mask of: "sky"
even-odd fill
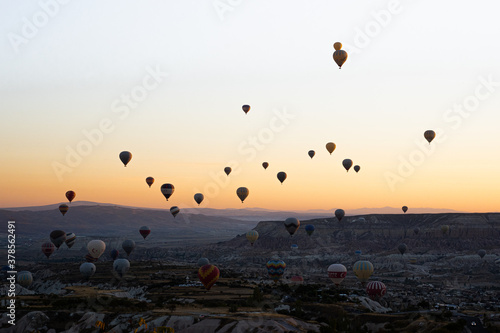
[[[0,207],[41,205],[65,202],[65,191],[74,190],[78,200],[157,208],[197,207],[192,195],[199,192],[206,196],[200,208],[326,209],[398,206],[440,208],[474,212],[499,212],[500,79],[499,3],[492,1],[475,2],[473,9],[468,1],[284,1],[207,0],[203,1],[71,1],[67,0],[15,1],[1,0],[0,5],[0,136],[2,150],[0,174]],[[334,42],[341,42],[349,58],[340,70],[332,59]],[[176,190],[167,203],[159,190],[163,183],[172,183]],[[348,158],[361,167],[359,173],[344,170],[342,161]],[[117,157],[121,151],[131,151],[133,158],[126,168]],[[250,193],[244,204],[236,197],[236,188],[246,186]],[[422,135],[429,128],[437,133],[430,145]],[[275,175],[282,170],[289,175],[282,185]],[[324,146],[333,141],[337,147],[331,156]],[[149,175],[156,179],[151,189],[144,180]],[[243,103],[252,106],[247,115],[242,110]],[[315,150],[315,158],[308,157],[308,150]],[[228,177],[222,169],[233,167]],[[261,164],[265,161],[270,165],[266,171]]]

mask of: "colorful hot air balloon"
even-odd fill
[[[414,227],[414,232],[417,236],[418,232],[419,234],[420,228],[416,227],[415,229]]]
[[[283,276],[286,267],[286,263],[284,261],[280,260],[271,260],[267,262],[266,267],[267,268],[269,277],[276,282]]]
[[[149,235],[151,231],[149,227],[147,226],[144,226],[140,227],[139,231],[142,236],[143,236],[144,240],[145,240],[148,235]]]
[[[333,264],[328,267],[328,276],[337,286],[343,281],[346,276],[347,272],[347,270],[345,266],[341,264]]]
[[[309,224],[305,226],[305,230],[309,236],[311,236],[315,229],[314,225],[310,224]]]
[[[429,145],[434,138],[435,138],[436,134],[433,130],[428,130],[424,132],[424,136],[425,138],[429,143]]]
[[[292,236],[300,226],[300,222],[297,218],[289,217],[291,218],[287,218],[284,222],[284,225],[286,229],[289,233]]]
[[[287,178],[287,174],[286,173],[281,171],[281,173],[280,171],[277,175],[278,180],[281,182],[281,185],[285,180]]]
[[[180,209],[176,206],[172,206],[170,209],[170,211],[174,218],[175,218],[180,211]]]
[[[87,248],[91,257],[98,259],[104,252],[106,248],[106,247],[105,243],[101,240],[92,240],[87,244]]]
[[[197,193],[194,195],[194,199],[197,204],[200,205],[200,204],[204,199],[204,195],[201,193]]]
[[[126,259],[116,259],[113,263],[113,271],[117,273],[120,278],[124,278],[123,277],[130,268],[130,262]]]
[[[366,287],[366,291],[369,297],[373,300],[377,300],[384,296],[386,292],[386,288],[385,284],[379,281],[371,281],[367,283]]]
[[[351,167],[353,163],[351,159],[344,159],[342,163],[342,164],[346,170],[348,173],[348,171]]]
[[[64,216],[69,209],[68,205],[64,204],[62,204],[59,206],[59,210],[62,214]]]
[[[297,248],[299,248],[297,244],[292,244],[291,247],[291,249],[295,251],[299,249]]]
[[[161,192],[165,197],[167,201],[174,192],[175,189],[173,185],[168,183],[161,185]]]
[[[65,195],[69,202],[71,203],[76,196],[76,193],[74,191],[70,190],[71,191],[67,191]]]
[[[341,220],[345,215],[345,211],[342,209],[338,209],[335,211],[335,215],[339,222],[341,221]]]
[[[119,155],[119,157],[120,159],[126,168],[127,165],[130,161],[132,157],[132,154],[130,152],[126,151],[122,151]]]
[[[484,249],[480,249],[478,252],[478,254],[481,258],[481,259],[486,255],[486,251]]]
[[[405,214],[407,212],[408,208],[407,206],[402,206],[402,210]]]
[[[254,242],[258,239],[259,235],[259,233],[255,230],[251,230],[246,233],[246,237],[247,239],[251,244],[253,247]]]
[[[129,239],[130,240],[125,240],[122,244],[122,248],[124,249],[127,254],[127,256],[129,256],[131,252],[135,249],[136,246],[134,241]]]
[[[242,109],[245,113],[246,114],[249,112],[250,108],[250,106],[248,105],[244,105],[243,104]]]
[[[84,278],[88,279],[95,274],[96,268],[96,267],[93,263],[87,262],[80,264],[80,271]]]
[[[263,162],[262,165],[264,169],[267,169],[269,165],[269,163],[267,162]]]
[[[55,251],[55,247],[53,243],[51,242],[45,242],[47,243],[43,243],[41,249],[42,247],[42,252],[49,258],[51,254]]]
[[[119,255],[119,251],[116,249],[112,249],[110,253],[110,255],[112,259],[112,260],[116,260],[117,259]]]
[[[28,271],[21,271],[17,273],[17,283],[23,287],[27,288],[28,287],[32,284],[33,280],[33,278],[32,274]]]
[[[348,56],[346,51],[342,50],[341,51],[342,45],[340,42],[336,42],[334,45],[335,52],[333,54],[333,58],[335,62],[336,62],[340,69],[347,59]]]
[[[336,149],[336,147],[335,143],[331,142],[329,142],[326,144],[326,148],[327,150],[330,154],[331,156],[332,152]]]
[[[154,178],[152,177],[147,177],[146,180],[146,182],[150,189],[151,186],[154,182]]]
[[[227,175],[229,175],[231,173],[232,169],[230,167],[226,167],[225,166],[224,171],[226,174]]]
[[[315,156],[315,151],[314,150],[310,150],[309,152],[308,150],[308,154],[311,159]]]
[[[354,168],[354,169],[357,174],[360,170],[360,166],[359,165],[355,165]]]
[[[74,244],[76,241],[76,235],[73,233],[67,233],[65,242],[69,249],[70,248],[74,245]]]
[[[87,253],[85,256],[85,258],[86,262],[93,263],[97,262],[98,260],[98,258],[94,258],[91,254]]]
[[[208,258],[201,258],[197,261],[197,265],[200,267],[207,265],[211,264],[210,263]]]
[[[402,256],[403,254],[404,256],[404,252],[405,253],[407,249],[407,245],[404,243],[402,243],[398,245],[398,249]]]
[[[66,234],[64,231],[60,230],[55,230],[50,233],[50,238],[51,242],[55,245],[57,249],[66,241]]]
[[[371,262],[367,261],[358,261],[353,265],[353,270],[355,274],[362,284],[366,283],[372,274],[374,270],[373,264]]]
[[[248,188],[244,187],[239,187],[236,192],[237,195],[241,201],[243,203],[245,199],[246,199],[249,194],[249,192]]]
[[[219,279],[220,273],[219,269],[214,265],[207,264],[199,268],[198,273],[198,277],[201,282],[205,286],[206,290],[210,290],[211,288],[216,282]]]

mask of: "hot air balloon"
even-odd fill
[[[207,264],[199,268],[198,273],[198,277],[201,282],[205,286],[206,290],[210,290],[211,288],[216,282],[219,279],[220,273],[219,269],[214,265]]]
[[[122,151],[119,155],[119,157],[120,159],[126,168],[127,165],[130,161],[132,157],[132,154],[130,152],[126,151]]]
[[[134,241],[129,239],[130,240],[125,240],[122,244],[122,248],[124,249],[127,254],[127,256],[129,256],[131,252],[135,249],[136,246]]]
[[[71,203],[75,197],[76,195],[76,193],[74,191],[70,190],[71,191],[67,191],[65,195],[69,202]]]
[[[121,278],[127,273],[130,268],[130,262],[126,259],[116,259],[113,263],[113,271],[117,273],[120,278]]]
[[[360,256],[362,253],[362,251],[360,250],[356,250],[355,253],[355,255]]]
[[[343,281],[346,276],[347,272],[347,270],[345,266],[341,264],[333,264],[328,267],[328,276],[337,286]]]
[[[271,260],[267,262],[266,267],[267,268],[269,277],[276,282],[283,276],[285,268],[286,268],[286,264],[284,261],[280,260]]]
[[[305,226],[305,230],[309,236],[311,236],[315,229],[314,225],[310,224],[309,224]]]
[[[287,174],[284,172],[279,172],[277,175],[278,180],[282,183],[281,184],[284,182],[287,177]]]
[[[17,283],[23,287],[27,288],[28,287],[32,284],[33,280],[33,278],[32,274],[28,271],[21,271],[17,273]]]
[[[243,104],[242,109],[245,113],[246,114],[249,112],[250,108],[250,106],[248,105],[244,105]]]
[[[373,300],[377,300],[384,296],[386,292],[386,288],[385,284],[379,281],[371,281],[367,283],[366,287],[366,291],[369,297]]]
[[[204,195],[201,193],[197,193],[194,195],[194,199],[197,204],[200,205],[200,204],[204,199]]]
[[[151,186],[154,182],[154,178],[152,177],[147,177],[146,180],[146,182],[150,189]]]
[[[173,185],[168,183],[161,185],[161,191],[162,193],[165,197],[167,201],[174,192],[175,189]]]
[[[448,233],[448,232],[450,228],[448,225],[442,225],[441,228],[441,230],[444,236],[446,233]]]
[[[402,256],[403,254],[404,256],[404,252],[405,253],[407,249],[407,245],[404,243],[402,243],[398,245],[398,249]]]
[[[345,213],[346,212],[342,209],[338,209],[335,211],[335,215],[339,222],[340,222],[343,217],[344,217]]]
[[[50,233],[50,238],[51,242],[55,245],[57,249],[66,241],[66,234],[64,231],[60,230],[55,230]]]
[[[201,267],[207,265],[211,264],[210,263],[208,258],[200,258],[197,263],[198,266]]]
[[[229,175],[231,173],[232,169],[230,167],[226,167],[225,166],[224,171],[226,174],[227,175]]]
[[[93,263],[97,262],[98,260],[98,258],[94,258],[91,254],[87,253],[85,256],[85,258],[86,262]]]
[[[296,218],[290,217],[285,220],[284,225],[286,229],[290,234],[292,236],[300,226],[300,221]]]
[[[73,233],[67,233],[65,242],[69,249],[70,248],[74,245],[74,244],[76,241],[76,235]]]
[[[329,142],[326,144],[326,148],[329,153],[332,154],[332,153],[335,149],[336,147],[335,143],[331,142]]]
[[[65,215],[69,208],[68,205],[64,204],[61,204],[59,207],[59,211],[61,212],[63,216]]]
[[[308,154],[311,159],[315,156],[315,151],[314,150],[310,150],[309,152],[308,150]]]
[[[417,227],[415,228],[414,229],[414,233],[417,235],[419,233],[420,229],[421,228]]]
[[[253,247],[254,242],[258,239],[259,235],[259,233],[255,230],[251,230],[246,233],[246,237],[247,239],[251,244]]]
[[[93,258],[98,259],[104,252],[106,248],[106,244],[101,240],[92,240],[87,244],[87,248],[89,252],[89,253]]]
[[[486,251],[483,249],[482,249],[478,251],[478,255],[482,258],[486,255]]]
[[[292,276],[290,280],[294,283],[299,284],[303,284],[304,280],[302,276]]]
[[[362,284],[366,283],[372,274],[374,270],[373,264],[371,262],[367,261],[358,261],[353,265],[353,270],[355,274]]]
[[[342,164],[346,170],[348,173],[348,171],[351,167],[353,163],[351,159],[344,159],[342,163]]]
[[[264,169],[267,169],[269,165],[269,163],[267,162],[263,162],[262,165]]]
[[[141,235],[142,235],[145,240],[148,235],[149,235],[151,231],[149,227],[147,226],[144,226],[140,227],[139,231]]]
[[[341,51],[342,45],[340,42],[336,42],[334,45],[335,52],[333,54],[333,58],[335,62],[336,62],[340,69],[347,59],[348,56],[346,51],[342,50]]]
[[[95,274],[96,268],[96,267],[93,263],[87,262],[80,264],[80,271],[84,278],[88,279]]]
[[[112,260],[116,260],[117,259],[119,255],[119,251],[116,249],[112,249],[110,253],[110,255],[112,259]]]
[[[239,187],[236,192],[237,195],[242,202],[243,203],[245,199],[246,199],[249,194],[249,192],[248,188],[244,187]]]
[[[55,247],[53,243],[51,242],[45,242],[47,243],[43,243],[41,249],[42,247],[42,252],[49,258],[51,254],[55,251]]]
[[[429,145],[434,138],[435,138],[436,133],[432,130],[428,130],[424,132],[424,136],[425,138],[429,143]]]
[[[291,247],[291,249],[295,251],[299,249],[297,248],[299,248],[297,244],[292,244]]]
[[[355,165],[354,168],[354,169],[357,174],[360,170],[360,166],[359,165]]]
[[[180,211],[180,209],[176,206],[174,206],[170,208],[170,211],[174,218],[175,218]]]
[[[407,212],[408,208],[407,206],[402,206],[402,210],[405,214]]]

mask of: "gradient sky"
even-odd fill
[[[71,189],[77,193],[76,199],[148,207],[194,207],[193,193],[202,192],[205,196],[204,207],[219,208],[319,209],[400,206],[454,209],[464,211],[499,211],[500,166],[500,85],[499,2],[487,1],[471,5],[470,1],[259,1],[62,1],[50,0],[17,2],[0,0],[0,137],[2,145],[0,176],[0,207],[53,204],[65,200],[64,193]],[[333,42],[341,41],[349,56],[341,71],[332,59]],[[164,183],[173,183],[176,189],[168,204],[158,189]],[[340,163],[348,157],[361,166],[361,172],[345,171]],[[125,149],[133,153],[132,161],[125,169],[117,156]],[[246,186],[251,192],[243,205],[236,196],[237,187]],[[438,135],[429,147],[422,134],[432,128]],[[280,171],[286,171],[289,177],[281,186],[275,175]],[[331,140],[338,148],[330,156],[324,146]],[[144,181],[148,175],[157,179],[150,190]],[[68,160],[68,150],[85,152]],[[227,178],[222,169],[229,164],[234,170]],[[240,108],[244,103],[252,106],[247,116]],[[311,148],[317,152],[312,161],[306,154]],[[84,132],[94,133],[94,144],[89,141]],[[106,131],[101,137],[95,132],[102,126]],[[269,161],[269,169],[262,169],[262,161]]]

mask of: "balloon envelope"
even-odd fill
[[[284,222],[284,225],[286,229],[289,233],[292,236],[300,226],[300,222],[297,218],[289,217],[291,218],[287,218]]]
[[[309,224],[305,226],[305,230],[309,236],[313,233],[315,229],[314,225],[310,224]]]
[[[62,214],[64,216],[69,209],[68,205],[64,204],[62,204],[59,206],[59,210]]]
[[[341,264],[333,264],[328,267],[328,275],[331,280],[337,285],[338,285],[343,281],[346,276],[347,272],[347,270],[345,266]]]
[[[339,223],[344,216],[345,214],[345,211],[342,209],[338,209],[335,211],[335,215],[336,217],[339,221]]]
[[[335,149],[336,147],[335,143],[331,142],[329,142],[326,144],[326,148],[329,153],[332,154],[332,153]]]
[[[93,258],[98,259],[104,252],[106,248],[106,247],[105,243],[101,240],[92,240],[87,244],[87,248],[89,252],[89,253]]]
[[[110,255],[113,260],[116,260],[118,258],[119,252],[117,249],[113,249],[112,251],[111,249]]]
[[[76,193],[74,191],[70,190],[71,191],[67,191],[65,195],[69,202],[72,202],[76,196]]]
[[[50,233],[50,238],[51,242],[55,245],[57,249],[66,241],[66,234],[64,231],[60,230],[55,230]]]
[[[194,195],[194,199],[197,204],[200,205],[200,204],[204,199],[204,195],[201,193],[197,193]]]
[[[418,232],[419,234],[420,228],[416,227],[415,229],[414,227],[414,232],[417,236]]]
[[[131,252],[135,249],[136,245],[134,241],[129,239],[130,240],[126,240],[122,243],[122,247],[127,254],[129,256]]]
[[[398,245],[398,249],[402,256],[403,254],[404,256],[404,252],[405,253],[407,249],[407,245],[404,243],[402,243]]]
[[[180,211],[180,209],[176,206],[174,206],[170,208],[170,211],[174,218],[175,218]]]
[[[342,164],[346,170],[348,173],[348,171],[351,167],[353,163],[351,159],[344,159],[342,163]]]
[[[152,177],[148,177],[147,176],[146,181],[147,184],[150,188],[151,186],[154,182],[154,178]]]
[[[123,277],[129,269],[130,267],[130,262],[126,259],[116,259],[113,263],[113,270],[120,276],[118,277]]]
[[[269,165],[269,163],[267,162],[263,162],[262,165],[264,169],[267,169]]]
[[[367,283],[366,287],[366,291],[368,295],[371,299],[376,300],[384,296],[386,292],[386,288],[385,284],[379,281],[371,281]]]
[[[315,155],[315,151],[314,150],[310,150],[308,153],[309,157],[312,159]]]
[[[246,114],[248,113],[251,107],[248,105],[244,105],[243,104],[242,109],[245,113]]]
[[[199,280],[200,280],[207,290],[210,290],[211,288],[216,282],[219,278],[220,274],[219,270],[216,266],[208,264],[203,266],[199,268],[198,273]]]
[[[139,230],[140,233],[143,238],[146,239],[146,238],[150,233],[151,231],[149,227],[147,226],[142,226]]]
[[[211,264],[210,263],[208,258],[200,258],[197,263],[197,264],[199,267],[207,265]]]
[[[435,138],[436,133],[432,130],[428,130],[424,132],[424,136],[425,138],[429,143],[429,145],[434,138]]]
[[[486,255],[486,251],[483,249],[482,249],[478,251],[478,255],[482,258]]]
[[[360,170],[360,166],[359,165],[355,165],[354,168],[354,169],[357,174]]]
[[[163,184],[160,189],[161,189],[161,192],[165,197],[167,201],[174,192],[175,189],[173,185],[168,183],[164,184]]]
[[[87,262],[80,264],[80,271],[84,278],[89,278],[94,275],[95,271],[96,271],[96,267],[93,263]]]
[[[286,263],[284,261],[280,260],[271,260],[267,262],[266,267],[268,271],[268,274],[271,279],[275,281],[278,281],[283,275],[286,267]]]
[[[259,233],[255,230],[251,230],[246,233],[246,237],[247,239],[251,244],[253,247],[254,242],[258,239],[259,235]]]
[[[286,173],[281,171],[281,173],[280,171],[277,175],[278,180],[281,182],[281,185],[285,180],[287,178],[287,174]]]
[[[353,270],[358,279],[363,283],[365,283],[369,278],[372,274],[374,270],[373,264],[371,262],[367,261],[358,261],[353,265]]]
[[[132,157],[132,154],[130,152],[126,151],[122,151],[119,155],[120,161],[124,164],[125,168],[130,161]]]
[[[249,192],[248,188],[244,187],[239,187],[236,192],[237,194],[237,195],[241,201],[243,203],[245,199],[246,199],[249,194]]]
[[[17,273],[17,283],[23,287],[27,288],[28,287],[32,284],[33,280],[33,278],[32,274],[28,271],[21,271]]]
[[[408,208],[407,206],[402,206],[402,210],[405,214],[407,212]]]
[[[224,171],[226,174],[227,175],[229,175],[231,173],[232,169],[230,167],[226,167],[225,166]]]
[[[45,242],[47,243],[43,243],[41,249],[42,247],[42,252],[49,258],[51,254],[55,251],[55,245],[51,242]]]
[[[65,242],[69,249],[70,248],[74,245],[74,244],[76,241],[76,235],[73,233],[67,233]]]

